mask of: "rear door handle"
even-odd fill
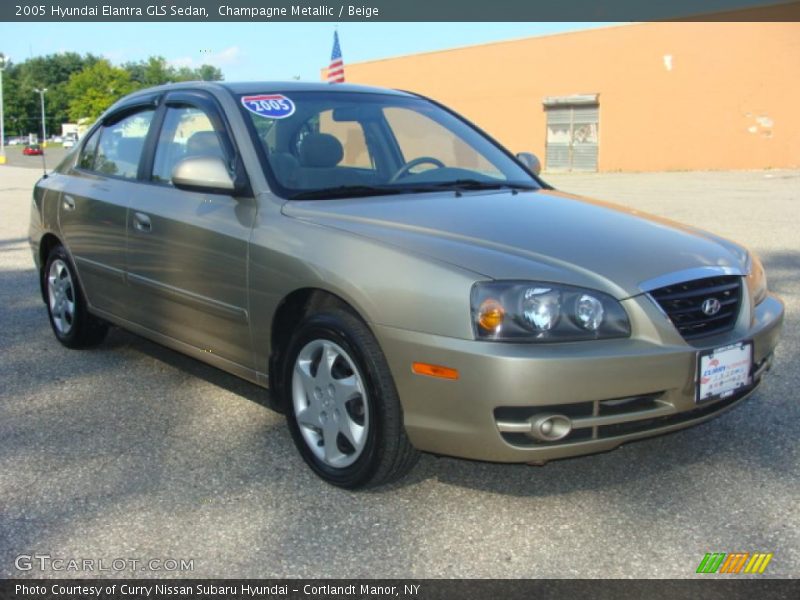
[[[134,227],[141,232],[148,233],[152,231],[151,221],[149,216],[143,213],[135,212],[133,217],[134,223]]]
[[[71,195],[65,194],[62,199],[62,205],[65,210],[70,211],[74,211],[76,207],[75,200]]]

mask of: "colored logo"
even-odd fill
[[[722,307],[721,303],[717,298],[712,297],[704,300],[701,306],[701,310],[708,316],[714,316],[720,311]]]
[[[717,573],[722,574],[760,574],[764,573],[773,556],[773,553],[706,553],[697,568],[696,573],[709,574]]]
[[[295,113],[295,105],[288,97],[278,94],[263,95],[242,96],[241,101],[243,106],[252,113],[264,118],[279,119],[286,118]]]

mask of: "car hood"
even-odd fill
[[[491,279],[534,279],[598,288],[620,299],[642,293],[641,283],[656,277],[698,267],[723,267],[735,270],[742,270],[747,260],[746,250],[738,245],[706,232],[611,203],[588,199],[552,190],[512,193],[506,190],[489,192],[443,193],[377,197],[342,200],[289,201],[282,207],[285,215],[364,236],[467,269]]]

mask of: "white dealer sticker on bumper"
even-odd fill
[[[717,397],[725,397],[729,396],[739,389],[750,385],[751,381],[752,353],[752,343],[746,342],[706,352],[700,354],[698,363],[699,378],[697,390],[697,402]]]

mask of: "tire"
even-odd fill
[[[404,429],[402,407],[386,360],[375,338],[363,322],[347,311],[332,310],[309,316],[300,324],[289,343],[282,369],[282,392],[290,432],[301,455],[314,472],[328,483],[350,489],[379,486],[400,479],[414,466],[420,454],[411,444]]]
[[[50,324],[56,337],[60,343],[69,348],[85,348],[99,344],[106,336],[108,325],[87,312],[87,304],[79,283],[76,272],[66,251],[63,246],[57,245],[50,251],[41,275]]]

